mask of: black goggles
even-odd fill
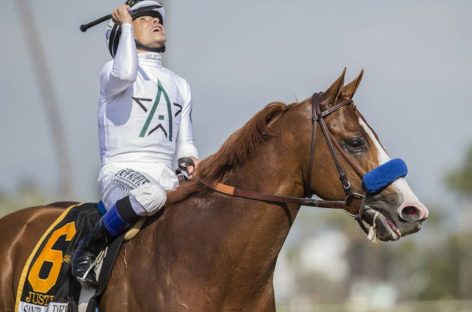
[[[133,19],[133,20],[139,17],[146,16],[150,16],[158,18],[161,24],[163,24],[163,19],[160,13],[154,9],[157,9],[163,7],[158,5],[152,5],[154,6],[149,6],[140,8],[135,10],[131,10],[131,15]]]
[[[125,4],[131,7],[135,5],[140,2],[144,1],[146,0],[127,0]],[[162,7],[162,5],[156,4],[157,7],[160,8]]]

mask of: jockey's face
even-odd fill
[[[165,29],[158,17],[150,16],[142,16],[137,18],[133,21],[134,35],[136,40],[143,45],[148,47],[155,48],[160,48],[164,46],[166,41]]]

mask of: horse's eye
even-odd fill
[[[365,143],[363,139],[359,138],[353,138],[355,139],[348,140],[346,143],[347,148],[352,152],[359,152],[363,150],[365,146]]]

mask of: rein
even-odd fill
[[[357,220],[363,229],[367,234],[367,229],[360,219],[365,208],[365,194],[360,194],[353,191],[352,186],[346,173],[339,160],[336,149],[345,160],[361,178],[364,176],[365,172],[342,148],[336,141],[327,126],[324,118],[342,107],[349,105],[354,105],[351,99],[345,100],[321,112],[320,103],[323,92],[313,94],[311,99],[312,107],[312,137],[310,147],[309,167],[307,180],[305,188],[309,192],[307,197],[297,197],[269,194],[248,190],[238,188],[218,182],[214,183],[209,183],[199,178],[200,182],[207,187],[215,191],[226,195],[256,200],[280,203],[290,203],[308,206],[323,208],[342,209]],[[346,197],[344,201],[335,201],[312,199],[311,186],[311,174],[313,167],[313,163],[315,147],[317,123],[319,123],[321,130],[330,151],[333,160],[337,169]],[[353,201],[358,201],[357,211],[351,211]]]
[[[319,200],[306,197],[307,198],[278,195],[268,194],[249,190],[245,190],[237,188],[233,186],[221,183],[211,184],[199,178],[200,182],[207,187],[213,190],[226,195],[256,200],[280,203],[290,203],[323,208],[342,209],[346,209],[346,203],[342,201],[333,201]]]

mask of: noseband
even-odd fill
[[[312,137],[310,147],[308,174],[305,187],[307,197],[297,197],[276,195],[257,192],[249,190],[245,190],[221,183],[209,183],[199,178],[200,182],[209,188],[216,191],[227,195],[263,201],[283,203],[292,203],[296,204],[323,208],[342,209],[355,218],[360,223],[362,228],[366,231],[365,225],[361,222],[361,218],[365,205],[365,194],[356,193],[353,189],[348,177],[339,160],[339,156],[336,153],[335,149],[339,152],[346,161],[362,179],[365,172],[342,148],[336,141],[327,126],[324,118],[342,107],[353,104],[353,101],[349,99],[332,106],[321,112],[320,104],[322,93],[315,93],[312,97]],[[311,174],[313,167],[313,163],[315,147],[317,123],[319,123],[323,135],[325,139],[337,169],[346,197],[343,201],[336,201],[312,199],[311,184]],[[354,207],[353,202],[359,202]]]

